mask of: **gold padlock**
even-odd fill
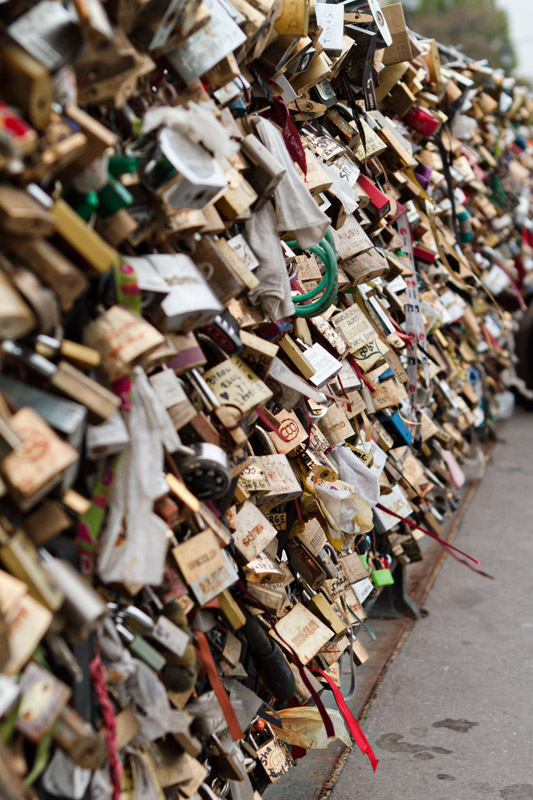
[[[276,737],[270,725],[265,723],[261,720],[260,725],[261,730],[256,730],[248,735],[249,740],[270,782],[276,781],[290,769],[295,763],[286,745]]]

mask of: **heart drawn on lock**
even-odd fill
[[[229,400],[229,393],[227,392],[222,392],[221,391],[220,396],[227,401]]]

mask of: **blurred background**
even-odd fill
[[[533,86],[533,5],[522,0],[404,0],[404,7],[409,25],[418,32],[447,44],[459,45],[465,53],[475,59],[488,59],[491,65],[513,71],[515,75]]]

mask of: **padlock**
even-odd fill
[[[166,658],[153,647],[142,637],[138,634],[133,633],[120,622],[117,622],[116,629],[121,638],[132,653],[151,667],[155,672],[159,672],[166,666],[167,662]]]
[[[238,763],[228,748],[224,746],[216,734],[212,734],[210,739],[214,746],[216,754],[211,756],[214,765],[219,774],[225,779],[240,782],[244,781],[244,776]]]
[[[268,723],[255,726],[258,730],[250,734],[249,740],[257,755],[257,757],[267,776],[270,782],[274,782],[287,772],[294,763],[285,744],[276,738],[270,725]]]
[[[70,634],[76,637],[85,638],[99,625],[108,613],[108,609],[100,594],[93,589],[80,575],[78,571],[66,560],[53,557],[42,547],[39,551],[45,571],[50,575],[64,596],[62,612],[66,617]]]
[[[201,500],[215,500],[224,496],[228,491],[231,480],[227,455],[222,449],[213,444],[204,443],[191,446],[195,454],[182,456],[178,461],[183,480],[189,489]]]
[[[93,770],[97,769],[106,761],[107,755],[105,743],[92,726],[70,707],[66,706],[62,713],[54,730],[54,738],[65,751],[73,762],[83,768]]]
[[[16,344],[10,341],[5,341],[2,348],[6,354],[23,362],[44,377],[48,379],[53,387],[86,406],[93,418],[100,421],[108,419],[118,408],[120,401],[115,395],[66,361],[61,361],[57,366],[37,353],[33,353],[30,349]]]

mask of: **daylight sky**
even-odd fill
[[[511,37],[515,46],[519,62],[516,73],[525,77],[533,78],[533,4],[528,0],[498,0],[498,5],[507,10],[510,20]]]

